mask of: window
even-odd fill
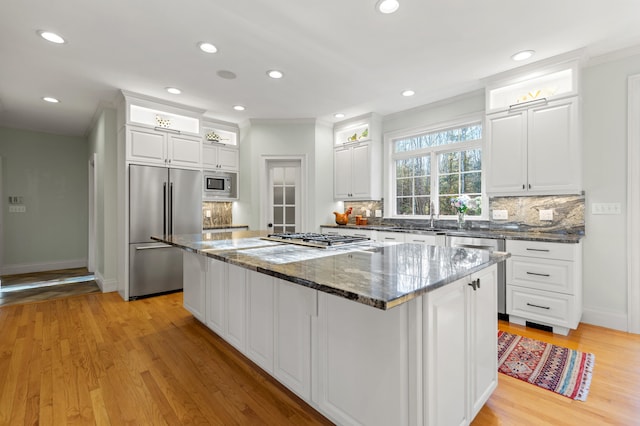
[[[456,210],[451,204],[451,199],[461,197],[470,199],[467,215],[482,216],[482,125],[480,120],[442,129],[434,129],[389,139],[391,156],[390,166],[392,179],[391,198],[395,201],[391,207],[395,216],[426,216],[431,214],[432,208],[442,216],[456,215]]]

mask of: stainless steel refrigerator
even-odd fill
[[[202,180],[200,171],[167,168],[150,166],[129,165],[129,300],[146,296],[174,291],[182,289],[183,281],[182,253],[180,249],[161,243],[155,242],[149,237],[173,234],[193,234],[202,232]]]

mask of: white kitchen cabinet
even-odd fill
[[[582,188],[581,179],[581,152],[579,140],[579,102],[577,96],[565,99],[545,102],[535,106],[523,107],[488,115],[486,132],[488,140],[487,192],[492,195],[542,195],[580,193]]]
[[[202,164],[204,169],[228,171],[238,171],[239,167],[239,152],[237,148],[220,145],[204,141],[203,146]]]
[[[206,290],[206,276],[207,262],[204,256],[194,253],[183,251],[183,306],[199,320],[204,323],[206,322]]]
[[[484,270],[427,294],[423,301],[424,323],[423,333],[424,379],[425,388],[424,423],[438,425],[454,425],[469,424],[488,399],[497,385],[497,267],[494,265]]]
[[[474,418],[487,401],[497,386],[498,378],[497,347],[497,332],[498,328],[497,313],[497,266],[495,265],[476,273],[472,274],[470,280],[476,283],[475,291],[468,283],[466,288],[468,296],[467,310],[470,318],[468,339],[469,349],[470,380],[468,387],[470,394],[469,399],[470,419]]]
[[[337,228],[331,227],[321,227],[321,231],[322,233],[342,235],[361,237],[369,238],[372,240],[376,240],[376,231],[372,230],[355,228],[346,226]]]
[[[338,200],[381,200],[382,188],[382,150],[380,118],[375,114],[370,114],[336,124],[334,128],[334,198]]]
[[[246,300],[247,290],[247,270],[232,264],[227,264],[227,278],[225,291],[226,299],[226,304],[225,308],[226,318],[225,337],[228,342],[241,352],[245,354],[246,344],[247,304]]]
[[[405,242],[405,234],[400,232],[380,231],[376,231],[376,240],[382,242],[396,242],[401,243]]]
[[[226,336],[226,309],[227,304],[226,300],[225,291],[227,284],[227,264],[218,260],[207,258],[206,297],[206,320],[207,326],[223,338]]]
[[[317,371],[315,378],[313,399],[323,413],[327,414],[332,421],[344,425],[404,425],[409,423],[409,380],[415,370],[410,365],[408,350],[408,308],[411,302],[396,307],[387,311],[382,311],[335,296],[318,292],[317,343]]]
[[[506,250],[513,254],[507,261],[507,311],[511,322],[523,325],[528,321],[553,327],[554,332],[566,335],[570,329],[576,329],[582,316],[582,244],[506,240]]]
[[[445,245],[443,237],[440,242],[437,235],[429,234],[421,234],[405,233],[405,242],[410,243],[414,243],[428,245]]]
[[[317,291],[300,285],[290,283],[279,279],[275,279],[275,295],[274,299],[275,323],[274,343],[275,349],[274,377],[299,396],[307,401],[311,401],[311,318],[317,316]]]
[[[273,375],[274,363],[274,278],[267,275],[252,271],[247,271],[247,334],[246,355],[267,372]]]
[[[201,155],[201,141],[199,137],[180,134],[170,130],[154,129],[139,126],[127,125],[127,136],[126,140],[127,150],[127,161],[145,164],[197,169],[202,168]]]

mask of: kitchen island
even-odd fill
[[[184,303],[194,316],[283,384],[337,424],[395,425],[410,424],[469,424],[497,385],[497,348],[496,263],[506,259],[508,254],[479,250],[392,243],[368,242],[323,249],[279,243],[262,239],[265,233],[249,231],[234,233],[168,236],[155,239],[184,249]]]

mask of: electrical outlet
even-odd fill
[[[24,205],[10,205],[9,208],[9,213],[25,213],[26,211],[26,206]]]
[[[382,210],[375,210],[375,217],[382,217]]]
[[[508,218],[508,210],[493,210],[492,213],[492,218],[495,220],[507,220]]]
[[[367,209],[365,213],[366,213],[366,217],[370,217],[371,215],[371,210]]]
[[[542,221],[553,221],[553,210],[551,209],[541,209],[539,212],[539,220]]]
[[[210,218],[212,217],[212,213],[211,210],[205,210],[205,216],[206,218]]]

